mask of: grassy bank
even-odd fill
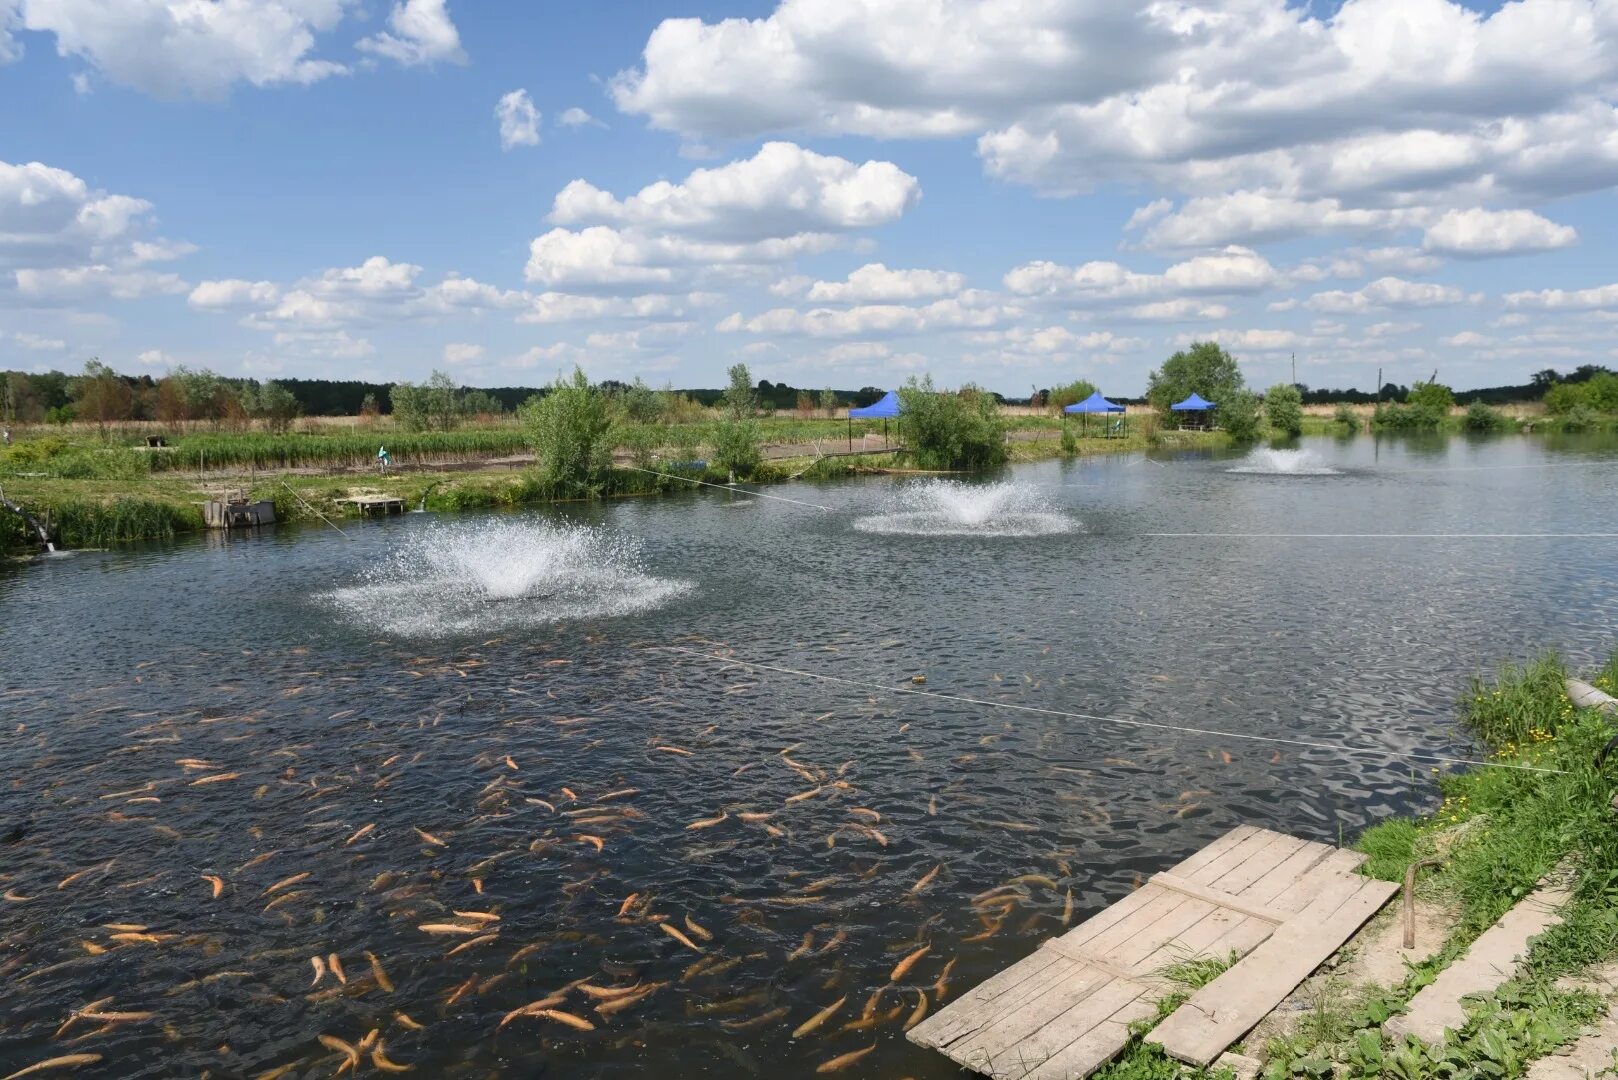
[[[1547,656],[1477,683],[1461,704],[1461,723],[1497,764],[1524,768],[1481,768],[1435,775],[1443,804],[1427,817],[1386,821],[1364,832],[1355,846],[1369,855],[1366,873],[1397,882],[1418,859],[1441,858],[1443,864],[1420,879],[1419,898],[1450,915],[1447,938],[1433,957],[1412,966],[1397,986],[1355,985],[1327,977],[1311,1006],[1291,1019],[1287,1034],[1235,1048],[1263,1061],[1266,1080],[1309,1078],[1422,1080],[1521,1077],[1533,1061],[1576,1039],[1610,1004],[1571,979],[1592,965],[1618,957],[1618,817],[1609,805],[1618,787],[1618,760],[1598,768],[1595,756],[1618,731],[1618,718],[1575,708],[1565,692],[1566,671],[1558,657]],[[1577,880],[1562,923],[1534,941],[1520,975],[1472,1004],[1467,1025],[1438,1047],[1384,1036],[1381,1027],[1546,875],[1560,865],[1571,865]],[[1180,1076],[1216,1076],[1220,1073],[1185,1071],[1139,1039],[1100,1076],[1108,1080],[1165,1080]],[[1618,693],[1617,653],[1591,681],[1611,693]]]

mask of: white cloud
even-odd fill
[[[48,338],[29,332],[15,332],[9,335],[17,345],[23,348],[36,351],[62,351],[66,349],[68,343],[59,339]]]
[[[498,118],[501,148],[508,151],[518,146],[534,146],[540,143],[539,126],[541,117],[525,89],[516,89],[502,96],[497,104],[494,115]]]
[[[136,365],[150,369],[170,369],[176,365],[176,360],[170,355],[159,349],[148,349],[138,353],[135,359]]]
[[[1179,299],[1148,303],[1124,308],[1112,313],[1117,316],[1133,320],[1171,322],[1204,319],[1218,320],[1228,317],[1231,309],[1226,305],[1190,299]]]
[[[277,347],[293,355],[321,359],[361,359],[375,354],[376,348],[369,339],[352,337],[346,330],[327,331],[285,330],[275,333],[273,340]]]
[[[719,301],[719,295],[708,293],[693,293],[682,296],[665,293],[625,296],[582,295],[546,291],[530,298],[528,309],[517,317],[519,323],[544,324],[607,319],[649,319],[682,317],[689,309],[709,306]]]
[[[1423,324],[1418,322],[1404,321],[1382,321],[1366,326],[1363,332],[1367,338],[1382,338],[1412,333],[1423,328]]]
[[[1074,268],[1046,261],[1024,264],[1006,273],[1004,286],[1015,295],[1100,305],[1121,301],[1141,301],[1197,295],[1224,295],[1260,292],[1278,283],[1282,277],[1264,257],[1247,248],[1232,245],[1214,254],[1200,255],[1172,265],[1160,274],[1142,274],[1110,261],[1094,261]]]
[[[1618,283],[1604,286],[1575,290],[1550,289],[1534,291],[1519,291],[1506,294],[1504,298],[1508,306],[1516,308],[1533,308],[1551,310],[1589,310],[1618,308]]]
[[[606,125],[582,108],[576,107],[570,107],[559,116],[557,121],[561,126],[568,127],[596,126],[605,127]]]
[[[1309,339],[1293,331],[1281,329],[1251,329],[1239,330],[1213,329],[1196,333],[1177,335],[1173,343],[1178,347],[1184,347],[1199,341],[1213,341],[1230,348],[1254,352],[1279,352],[1295,350],[1309,343]]]
[[[789,142],[766,143],[755,156],[715,168],[695,170],[680,184],[659,181],[622,200],[583,180],[573,180],[556,196],[549,220],[558,225],[600,224],[686,234],[716,241],[743,242],[801,234],[841,232],[878,226],[897,220],[920,196],[919,182],[890,162],[869,160],[860,166],[839,157],[818,154]]]
[[[1493,339],[1474,331],[1463,331],[1444,338],[1443,342],[1448,345],[1460,347],[1470,347],[1486,345],[1491,343]]]
[[[22,25],[29,30],[54,33],[59,54],[84,60],[108,79],[160,97],[221,97],[237,82],[258,86],[312,83],[347,70],[342,64],[312,56],[318,34],[333,30],[350,8],[351,0],[232,0],[223,3],[171,0],[21,0]]]
[[[444,346],[442,356],[445,363],[452,365],[463,365],[470,364],[482,358],[486,352],[484,345],[469,343],[449,343]]]
[[[1317,312],[1348,314],[1407,307],[1415,308],[1457,304],[1482,299],[1476,295],[1470,296],[1456,287],[1432,283],[1420,283],[1389,276],[1378,279],[1355,291],[1330,291],[1316,293],[1304,303]]]
[[[919,306],[895,304],[869,304],[837,309],[824,307],[810,309],[776,308],[750,318],[735,313],[720,322],[716,328],[722,332],[746,331],[755,334],[825,338],[924,333],[932,331],[992,327],[1021,312],[999,304],[991,294],[970,290],[960,295]]]
[[[458,32],[447,10],[446,0],[402,0],[393,6],[387,20],[389,30],[358,41],[358,49],[391,59],[405,66],[443,62],[466,64],[467,58],[462,48]]]
[[[882,263],[870,263],[852,271],[845,282],[817,281],[809,288],[808,300],[824,302],[876,302],[909,301],[948,296],[959,293],[964,286],[964,277],[959,273],[928,270],[891,270]]]
[[[1472,257],[1507,255],[1549,251],[1571,246],[1578,241],[1577,231],[1571,227],[1557,224],[1531,211],[1525,210],[1492,211],[1475,209],[1448,211],[1426,230],[1424,244],[1426,250],[1450,255]]]
[[[26,268],[15,271],[14,278],[18,295],[28,302],[51,305],[106,299],[133,300],[152,295],[183,293],[190,287],[175,274],[122,269],[105,263],[67,268]]]
[[[154,206],[144,199],[95,190],[73,173],[37,162],[18,165],[0,161],[0,268],[58,269],[99,262],[121,265],[135,265],[165,254],[175,257],[193,250],[190,245],[143,240],[143,232],[151,227]]]
[[[200,309],[221,309],[243,307],[260,307],[276,303],[280,297],[280,290],[274,283],[267,281],[255,282],[237,279],[203,281],[197,284],[188,297],[188,302],[192,307]]]
[[[1451,0],[1353,0],[1322,6],[1279,0],[1198,0],[1130,6],[1096,0],[782,0],[769,16],[753,19],[667,18],[648,38],[639,65],[609,84],[617,107],[696,142],[799,131],[915,138],[974,136],[987,173],[1059,195],[1124,181],[1191,197],[1179,210],[1158,202],[1131,223],[1154,246],[1212,246],[1339,229],[1359,232],[1425,226],[1445,210],[1527,201],[1604,188],[1618,181],[1618,116],[1610,96],[1618,75],[1618,10],[1610,0],[1519,0],[1485,13]]]

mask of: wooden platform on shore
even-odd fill
[[[383,495],[362,495],[335,500],[336,502],[355,506],[361,516],[404,514],[405,504],[403,498]]]
[[[1074,1080],[1090,1075],[1117,1054],[1128,1041],[1130,1025],[1156,1015],[1156,1002],[1172,988],[1163,970],[1194,957],[1247,957],[1188,1001],[1150,1035],[1177,1059],[1205,1064],[1237,1040],[1384,904],[1398,887],[1356,874],[1364,855],[1244,825],[1147,882],[1141,888],[958,999],[907,1033],[912,1042],[940,1050],[959,1064],[1001,1080]]]

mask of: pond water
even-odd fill
[[[901,1037],[921,995],[946,1002],[1236,824],[1253,823],[1327,841],[1434,802],[1429,755],[1471,753],[1452,716],[1470,676],[1552,646],[1587,664],[1609,649],[1618,612],[1618,538],[1617,442],[1597,437],[1562,440],[1306,441],[1306,458],[1160,454],[1029,465],[969,483],[982,497],[894,477],[763,489],[815,507],[713,491],[516,514],[396,519],[239,536],[75,555],[0,572],[0,1075],[59,1053],[103,1054],[83,1076],[329,1076],[343,1060],[319,1036],[359,1043],[376,1028],[386,1057],[427,1076],[796,1076],[870,1046],[848,1074],[949,1077],[955,1067]],[[972,899],[1017,877],[1016,904],[974,908]],[[589,1023],[509,1012],[561,993],[549,1007]],[[101,998],[99,1009],[149,1018],[63,1021]],[[798,1040],[793,1029],[845,996],[839,1012]],[[928,947],[896,985],[895,964]]]

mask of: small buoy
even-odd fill
[[[914,684],[918,685],[925,684],[926,680],[926,675],[918,674],[912,676],[910,681]]]

